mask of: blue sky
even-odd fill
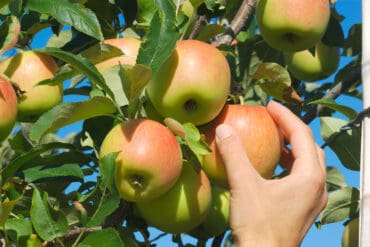
[[[341,223],[337,223],[323,226],[320,231],[313,226],[308,233],[301,246],[304,247],[337,247],[341,246],[341,236],[343,229],[342,221]],[[345,16],[345,18],[342,24],[344,30],[344,34],[347,36],[349,28],[355,23],[361,23],[361,0],[337,0],[336,7],[339,13]],[[332,151],[328,148],[325,149],[327,157],[327,165],[334,166],[340,170],[344,175],[348,185],[359,187],[359,172],[351,171],[343,167]],[[361,111],[362,107],[362,102],[349,97],[341,96],[336,101],[340,104],[351,106],[353,108],[357,111]],[[319,121],[317,119],[310,124],[314,132],[317,143],[322,144],[323,142],[319,132]],[[37,48],[45,46],[46,42],[45,35],[40,34],[34,41],[32,47]],[[167,236],[157,242],[160,247],[164,246],[167,247],[178,246],[176,245],[172,245],[171,237]],[[61,133],[63,135],[74,130],[78,131],[80,124],[76,124],[71,126],[70,126]],[[352,59],[346,59],[342,57],[341,66],[346,64]],[[187,238],[184,238],[184,242],[189,241],[194,242]],[[153,237],[158,233],[153,231]]]

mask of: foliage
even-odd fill
[[[7,0],[0,3],[0,49],[6,46],[13,33],[13,23],[19,21],[21,29],[16,49],[30,49],[33,40],[44,31],[50,32],[46,46],[38,50],[54,57],[60,67],[53,79],[44,81],[38,84],[64,84],[65,102],[45,113],[34,123],[18,123],[13,132],[0,146],[1,177],[0,182],[1,194],[0,209],[1,237],[7,244],[17,246],[55,246],[113,246],[155,246],[156,240],[142,220],[136,216],[132,204],[119,199],[113,180],[112,169],[114,156],[99,160],[98,153],[103,138],[113,125],[125,119],[147,116],[144,107],[147,101],[144,89],[150,78],[170,55],[179,39],[193,38],[216,44],[227,57],[232,73],[232,85],[228,103],[257,104],[266,104],[268,100],[275,99],[289,107],[307,123],[319,118],[321,125],[321,133],[326,145],[336,153],[344,168],[359,171],[361,131],[357,112],[350,107],[336,103],[335,98],[341,94],[360,99],[361,24],[355,24],[347,35],[343,33],[340,22],[343,18],[332,5],[332,15],[328,30],[323,40],[326,44],[342,47],[342,57],[350,58],[350,62],[335,74],[333,81],[327,79],[311,83],[300,81],[293,77],[286,68],[281,52],[268,46],[259,34],[254,15],[250,15],[232,43],[220,43],[221,37],[227,34],[227,28],[234,19],[243,1],[197,0],[176,1],[168,0],[139,1],[126,0]],[[341,173],[333,167],[328,167],[327,185],[330,200],[327,207],[320,216],[317,226],[323,227],[329,223],[342,221],[356,216],[359,210],[358,189],[347,186]],[[111,46],[102,44],[102,40],[121,36],[140,38],[142,42],[136,66],[118,66],[101,74],[95,66],[100,61],[121,55],[120,51]],[[187,124],[182,125],[168,118],[165,122],[179,138],[185,157],[199,169],[201,156],[208,152],[208,148],[193,125]],[[73,132],[70,128],[67,137],[62,137],[57,132],[75,123],[81,123],[81,128]],[[226,239],[225,247],[232,243],[230,232],[210,241],[221,247],[221,239]],[[193,16],[182,8],[186,3],[197,9]],[[185,246],[180,235],[174,235],[172,239],[180,246]],[[344,86],[340,92],[333,91],[339,84]],[[197,246],[203,246],[206,242],[199,240]],[[3,54],[4,58],[12,52]]]

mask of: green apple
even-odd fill
[[[204,240],[218,236],[228,229],[229,225],[229,218],[230,196],[230,192],[226,189],[222,187],[215,185],[211,185],[212,195],[212,203],[206,218],[205,218],[203,222],[191,231],[188,233],[193,237]]]
[[[29,50],[27,51],[22,51],[10,58],[4,61],[0,65],[0,73],[2,73],[9,77],[19,88],[24,93],[19,97],[18,112],[18,120],[23,121],[34,121],[42,114],[58,104],[62,101],[63,93],[62,85],[35,85],[40,81],[53,78],[56,71],[57,71],[58,67],[54,59],[50,55]]]
[[[284,52],[284,58],[288,69],[292,74],[296,78],[307,82],[311,82],[326,78],[333,74],[337,70],[339,63],[340,58],[340,54],[339,47],[334,47],[326,45],[319,41],[315,46],[313,50],[309,49],[301,51],[295,52]]]
[[[205,136],[205,140],[211,149],[211,153],[204,156],[202,167],[212,182],[222,186],[228,187],[226,168],[220,155],[215,142],[215,130],[218,125],[225,123],[233,127],[242,140],[246,152],[252,164],[262,177],[270,179],[273,175],[279,161],[283,144],[283,138],[281,133],[276,124],[264,106],[236,105],[231,105],[227,104],[219,115],[212,121],[206,125],[200,126],[199,130]]]
[[[181,173],[182,167],[182,154],[180,146],[172,132],[163,125],[155,121],[147,119],[137,119],[126,121],[113,127],[103,140],[100,151],[100,158],[110,153],[119,152],[116,160],[115,177],[116,185],[122,199],[129,201],[138,201],[149,200],[157,197],[168,191],[174,185]]]
[[[198,173],[189,163],[184,163],[182,172],[176,184],[168,192],[153,200],[140,202],[136,202],[136,207],[140,216],[151,226],[155,227],[162,231],[169,233],[184,233],[189,231],[201,223],[206,217],[210,207],[212,199],[211,189],[209,181],[205,173],[201,169]]]
[[[359,245],[359,218],[355,218],[347,223],[342,234],[342,247],[358,247]]]
[[[9,135],[15,124],[17,115],[17,106],[18,106],[16,94],[12,85],[6,77],[0,74],[0,143]]]
[[[104,44],[108,44],[114,46],[118,48],[122,51],[123,55],[116,57],[108,59],[97,64],[96,65],[97,69],[101,72],[103,72],[107,69],[119,64],[126,65],[135,65],[138,53],[141,43],[142,42],[138,39],[132,38],[122,38],[108,39],[103,41]]]
[[[230,84],[230,71],[228,63],[224,55],[218,49],[207,43],[195,40],[184,40],[178,42],[174,51],[157,72],[147,86],[147,94],[156,110],[165,118],[167,117],[175,119],[181,123],[190,122],[196,125],[204,124],[210,121],[217,116],[222,109],[226,101],[229,92]]]
[[[258,27],[263,38],[271,47],[283,51],[298,51],[308,49],[314,46],[323,36],[328,26],[330,15],[330,6],[328,0],[258,0],[256,8],[256,15]]]

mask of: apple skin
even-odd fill
[[[149,200],[159,196],[168,191],[175,183],[181,174],[182,166],[182,154],[180,146],[172,132],[163,125],[155,121],[147,119],[137,119],[126,121],[113,127],[103,140],[100,151],[100,158],[112,152],[120,152],[117,157],[116,162],[115,178],[116,186],[120,194],[121,198],[131,202],[138,201]]]
[[[337,69],[339,65],[340,57],[340,52],[339,47],[334,47],[328,46],[322,43],[323,42],[318,42],[314,48],[314,55],[310,50],[306,50],[295,52],[284,52],[284,59],[287,65],[288,70],[291,72],[293,76],[300,80],[311,82],[326,78],[333,74]]]
[[[211,185],[212,195],[212,203],[208,213],[206,217],[201,224],[188,233],[194,237],[205,241],[210,238],[218,236],[228,229],[229,225],[229,218],[230,196],[230,191],[222,187],[215,185]]]
[[[230,84],[230,71],[228,63],[224,55],[216,48],[209,44],[195,40],[184,40],[178,42],[174,51],[153,77],[146,87],[148,96],[153,104],[154,108],[164,117],[173,118],[182,123],[191,122],[196,125],[204,124],[210,121],[217,116],[222,109],[226,101],[229,92]]]
[[[15,124],[17,115],[18,107],[17,98],[16,94],[12,85],[6,77],[0,74],[0,143],[9,135]]]
[[[24,93],[18,98],[18,120],[26,122],[29,121],[34,121],[43,113],[60,103],[61,103],[63,95],[63,90],[62,85],[57,85],[53,86],[49,85],[35,85],[40,81],[53,78],[56,71],[57,71],[58,67],[54,59],[49,55],[29,50],[27,51],[22,51],[14,56],[6,60],[0,64],[0,73],[4,74],[10,78]]]
[[[188,163],[184,163],[181,175],[176,183],[168,192],[153,200],[142,202],[137,202],[136,207],[138,214],[146,221],[148,225],[153,226],[164,232],[176,234],[179,233],[184,233],[189,231],[201,223],[206,217],[210,207],[212,199],[212,196],[210,183],[206,175],[201,169],[199,173]]]
[[[103,72],[107,69],[116,65],[122,64],[123,65],[134,65],[136,64],[136,60],[139,50],[141,43],[142,42],[138,39],[132,38],[122,38],[108,39],[103,41],[104,44],[108,44],[114,46],[122,50],[123,55],[106,60],[99,63],[95,65],[97,69],[101,72]]]
[[[342,234],[342,247],[358,247],[359,245],[359,218],[355,218],[347,223]]]
[[[328,25],[330,17],[330,6],[328,0],[258,0],[256,7],[256,17],[258,26],[263,39],[272,47],[278,50],[285,51],[298,51],[308,49],[312,47],[323,37]]]
[[[227,104],[217,118],[205,125],[199,127],[200,132],[205,136],[205,140],[211,149],[211,153],[204,156],[202,167],[212,182],[224,187],[228,188],[227,174],[225,166],[217,148],[215,141],[215,130],[218,125],[225,123],[232,126],[242,141],[246,152],[252,164],[261,176],[268,179],[272,177],[279,161],[283,144],[283,137],[276,124],[268,112],[266,107],[262,106],[240,105],[231,105]]]

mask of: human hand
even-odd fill
[[[230,126],[223,124],[216,129],[216,142],[226,167],[230,189],[231,198],[230,213],[230,225],[236,246],[240,247],[249,246],[268,247],[281,246],[286,247],[299,246],[305,235],[317,216],[327,203],[327,194],[325,184],[326,177],[325,162],[325,156],[323,150],[315,144],[311,129],[288,109],[276,102],[270,102],[266,107],[282,132],[286,140],[291,146],[291,150],[283,149],[281,163],[290,174],[280,179],[267,180],[261,177],[252,165],[243,149],[241,141]]]

